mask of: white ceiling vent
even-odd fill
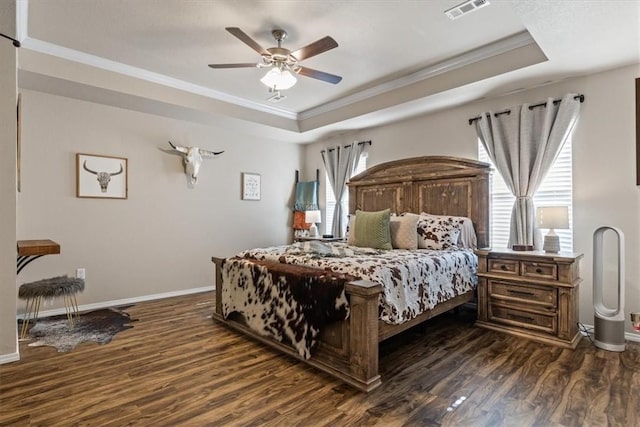
[[[466,14],[474,11],[485,6],[489,5],[489,0],[468,0],[456,6],[445,11],[444,13],[452,20],[456,19]]]

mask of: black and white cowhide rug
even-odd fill
[[[54,346],[58,352],[68,352],[72,350],[79,344],[85,342],[96,342],[100,344],[106,344],[110,342],[115,334],[134,327],[130,323],[138,319],[131,319],[128,313],[114,308],[107,308],[79,314],[79,318],[74,319],[74,327],[70,329],[66,315],[62,315],[39,319],[35,325],[29,330],[30,337],[35,340],[28,346]]]

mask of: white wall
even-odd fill
[[[0,363],[17,359],[17,338],[15,312],[16,289],[15,285],[16,229],[15,225],[16,215],[16,79],[16,50],[9,41],[3,40],[0,44],[0,192],[2,199],[0,206],[0,296]],[[15,17],[15,5],[11,4],[13,8],[13,15],[8,13],[4,16],[2,23],[10,16]],[[5,13],[11,8],[7,2],[0,11]]]
[[[488,110],[496,111],[526,102],[539,102],[549,97],[558,98],[569,92],[582,93],[586,97],[579,122],[573,137],[574,187],[574,251],[585,255],[581,263],[582,283],[580,287],[580,321],[593,325],[592,292],[592,234],[598,226],[609,225],[621,228],[626,236],[626,266],[627,312],[640,310],[640,264],[638,256],[640,252],[640,188],[635,186],[635,78],[640,77],[640,65],[634,65],[538,88],[495,99],[478,101],[455,108],[380,127],[361,130],[307,146],[305,157],[306,172],[322,167],[320,151],[324,147],[347,143],[356,140],[373,140],[368,161],[369,166],[392,160],[423,155],[446,155],[477,158],[477,139],[474,127],[468,125],[468,119]],[[609,274],[616,269],[614,259],[608,251],[606,267]],[[324,206],[324,180],[322,180],[321,202]],[[611,292],[615,283],[607,282],[607,289]],[[627,331],[631,330],[627,320]]]
[[[302,165],[302,149],[298,145],[258,139],[232,131],[23,89],[23,157],[22,192],[18,195],[17,239],[51,238],[61,244],[61,254],[45,256],[26,267],[18,277],[18,284],[62,274],[74,275],[77,267],[86,267],[86,290],[78,299],[81,305],[180,291],[214,285],[212,256],[230,256],[244,248],[287,243],[290,238],[291,208],[295,171]],[[128,200],[76,198],[76,153],[83,153],[127,157],[129,167]],[[204,161],[197,186],[189,190],[180,157],[163,152],[158,148],[169,148],[167,140],[184,145],[193,145],[216,151],[226,150],[222,156]],[[241,172],[259,173],[262,179],[262,199],[258,201],[241,201]],[[43,310],[61,307],[60,300]],[[18,311],[23,312],[24,302],[19,302]]]

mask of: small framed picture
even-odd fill
[[[82,198],[98,198],[127,199],[128,195],[128,163],[126,158],[107,156],[76,153],[76,161],[77,190],[76,196]]]
[[[261,200],[261,177],[259,174],[251,173],[242,173],[242,200]]]

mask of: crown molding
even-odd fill
[[[144,69],[128,65],[64,47],[37,39],[27,37],[22,43],[23,48],[91,66],[151,82],[222,101],[250,109],[294,120],[299,117],[296,113],[270,106],[257,103],[205,87]]]
[[[527,30],[516,34],[435,64],[400,78],[392,80],[370,88],[336,100],[304,111],[298,114],[299,120],[306,120],[355,103],[425,80],[450,71],[469,65],[512,50],[536,43]]]
[[[118,73],[204,96],[250,109],[294,120],[298,119],[299,114],[268,105],[264,105],[208,88],[147,70],[71,49],[33,38],[28,37],[28,18],[29,0],[16,0],[16,38],[22,43],[22,47],[28,49]]]
[[[445,73],[522,47],[536,43],[528,31],[524,31],[427,67],[402,77],[395,79],[298,113],[252,101],[226,93],[154,72],[103,58],[37,39],[28,37],[28,0],[16,0],[16,38],[21,41],[23,48],[50,55],[173,88],[253,110],[300,122],[368,99]]]

